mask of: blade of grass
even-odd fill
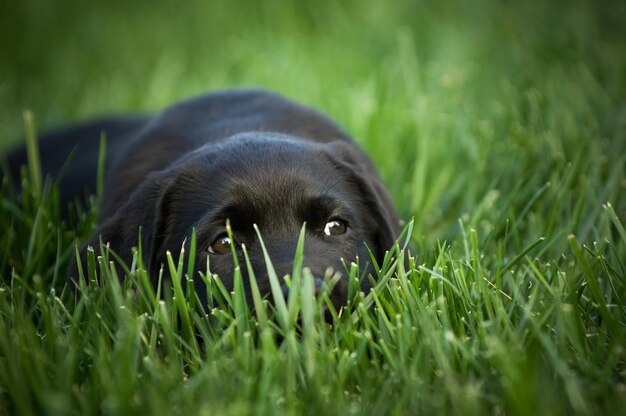
[[[246,246],[242,243],[242,250],[247,270],[253,302],[254,309],[259,325],[260,330],[263,331],[269,328],[267,316],[258,285],[247,251]]]
[[[41,196],[42,188],[42,177],[39,147],[37,141],[35,123],[33,113],[29,110],[25,110],[23,113],[23,120],[24,124],[29,173],[32,184],[33,190],[38,197]]]
[[[287,332],[289,328],[289,312],[282,292],[281,285],[266,248],[259,229],[255,223],[254,228],[260,243],[266,265],[270,287],[277,313],[277,317],[283,331]]]
[[[175,301],[179,315],[181,319],[181,324],[184,337],[187,341],[194,344],[194,348],[197,352],[197,347],[195,344],[195,340],[194,333],[190,317],[190,313],[187,305],[181,283],[184,260],[185,248],[185,241],[182,245],[179,257],[178,267],[175,264],[171,252],[167,251],[166,255],[171,279],[174,290]]]

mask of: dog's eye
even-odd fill
[[[212,242],[208,248],[208,252],[212,254],[227,254],[231,252],[231,248],[230,247],[231,243],[231,239],[226,235],[221,235]]]
[[[335,219],[330,221],[325,225],[324,232],[327,236],[333,236],[340,235],[345,233],[347,228],[346,224],[343,220]]]

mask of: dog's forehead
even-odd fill
[[[336,203],[346,202],[355,192],[343,174],[334,168],[325,145],[305,143],[278,137],[244,137],[220,146],[212,146],[197,152],[194,158],[182,165],[178,176],[176,190],[182,197],[180,203],[186,205],[185,210],[195,207],[201,212],[229,212],[248,217],[258,223],[292,219],[302,223],[298,214],[313,207],[328,207]],[[318,204],[320,200],[334,203]]]
[[[230,219],[236,228],[251,229],[252,224],[256,224],[263,228],[271,227],[280,229],[284,231],[299,229],[303,222],[311,222],[312,218],[322,217],[326,218],[340,211],[345,212],[351,204],[347,203],[349,195],[337,180],[316,181],[307,170],[270,170],[254,175],[248,175],[231,177],[222,189],[219,214],[223,217]],[[280,176],[272,175],[281,172]]]
[[[250,188],[256,185],[251,191],[264,191],[292,186],[301,185],[308,182],[308,188],[315,187],[338,175],[329,160],[328,150],[325,145],[292,139],[288,136],[277,134],[240,134],[216,146],[208,147],[205,152],[200,151],[197,161],[201,166],[202,176],[211,181],[218,180],[243,188]]]
[[[246,203],[259,209],[265,210],[277,207],[286,207],[296,205],[306,199],[342,192],[340,183],[341,179],[337,172],[330,166],[323,163],[315,152],[307,151],[298,152],[288,151],[283,151],[275,153],[262,152],[256,157],[245,160],[241,160],[222,169],[217,167],[216,174],[221,176],[224,202],[233,204],[240,203]]]
[[[263,166],[264,169],[235,172],[226,178],[223,189],[225,202],[233,204],[244,202],[260,206],[283,206],[293,202],[325,193],[330,190],[325,184],[317,180],[319,177],[312,174],[310,170],[294,166],[290,169],[283,166]],[[327,177],[325,182],[331,186]]]

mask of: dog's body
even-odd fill
[[[245,243],[261,292],[269,293],[269,285],[262,253],[252,225],[257,224],[279,277],[290,274],[300,228],[306,222],[304,264],[317,277],[323,277],[328,267],[346,275],[343,265],[359,259],[362,267],[369,259],[368,246],[380,262],[398,234],[398,218],[390,198],[369,159],[340,128],[320,113],[264,91],[233,91],[206,95],[180,103],[153,117],[119,118],[106,119],[55,132],[43,137],[40,144],[43,170],[55,175],[73,147],[78,147],[61,183],[61,201],[66,202],[84,193],[84,187],[95,190],[99,138],[102,131],[107,135],[106,183],[98,230],[89,244],[96,247],[99,235],[125,260],[130,261],[132,247],[138,243],[138,227],[142,227],[143,253],[151,275],[156,277],[168,250],[176,254],[195,227],[198,237],[197,270],[204,270],[209,255],[211,269],[232,289],[233,261],[227,249],[229,241],[225,233],[225,221],[230,220],[237,248]],[[347,283],[344,276],[331,295],[336,304],[345,302]],[[9,157],[9,164],[14,172],[24,162],[23,152]]]

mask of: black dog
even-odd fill
[[[97,247],[99,235],[128,263],[131,259],[131,248],[138,244],[138,227],[142,227],[144,260],[152,277],[157,276],[168,250],[176,254],[195,226],[198,238],[197,271],[206,269],[206,256],[210,257],[211,272],[218,274],[232,291],[233,262],[224,223],[229,219],[237,248],[245,244],[262,294],[270,291],[263,255],[253,227],[257,224],[279,277],[291,273],[299,230],[306,221],[304,266],[310,268],[318,285],[329,267],[346,275],[342,260],[348,265],[358,257],[363,268],[369,259],[368,246],[379,263],[398,235],[399,220],[391,200],[369,159],[338,126],[320,113],[265,91],[232,91],[205,95],[175,105],[154,117],[108,118],[44,135],[40,143],[43,171],[56,175],[73,147],[77,150],[61,182],[61,199],[64,204],[88,190],[95,191],[99,136],[104,130],[107,138],[106,183],[98,230],[88,244]],[[348,283],[344,276],[335,287],[331,296],[335,304],[345,303]],[[24,151],[9,156],[10,169],[15,173],[24,161]],[[365,278],[361,289],[368,290],[369,284]]]

